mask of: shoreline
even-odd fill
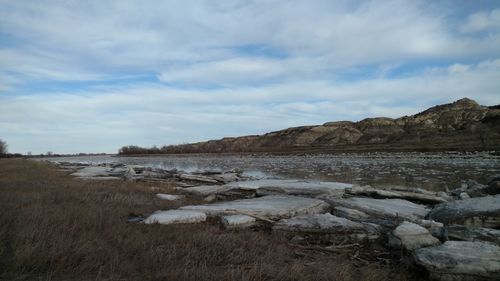
[[[427,155],[435,155],[439,154],[450,155],[483,155],[500,156],[500,151],[495,150],[473,151],[448,150],[444,151],[440,150],[432,151],[421,151],[409,150],[407,151],[353,151],[351,152],[347,151],[327,152],[323,151],[313,152],[237,152],[189,153],[177,153],[143,154],[97,154],[81,155],[67,154],[69,155],[62,154],[50,156],[27,156],[19,157],[17,158],[38,159],[50,158],[73,157],[97,157],[101,156],[118,157],[154,157],[183,156],[187,157],[196,156],[273,156],[305,156],[328,155],[338,156],[343,155],[381,155],[385,154],[390,155],[405,154],[416,155],[414,154]]]
[[[322,278],[349,280],[385,280],[389,278],[396,280],[422,280],[419,271],[401,269],[404,261],[397,257],[397,253],[379,252],[384,262],[351,260],[350,252],[330,253],[315,249],[302,249],[293,246],[281,235],[255,230],[222,230],[214,223],[169,225],[138,225],[125,222],[130,214],[150,213],[156,210],[174,208],[187,204],[202,203],[197,199],[182,199],[187,201],[167,201],[156,198],[155,194],[159,192],[176,193],[171,184],[121,181],[93,181],[77,180],[53,164],[19,159],[13,160],[1,159],[0,164],[0,205],[2,209],[0,228],[1,241],[11,246],[1,253],[0,258],[3,265],[0,278],[11,279],[22,275],[30,279],[48,278],[52,280],[91,280],[98,279],[117,280],[149,280],[161,278],[172,280],[196,280],[207,279],[230,280],[238,279],[261,280],[264,273],[268,280],[300,280]],[[372,250],[361,248],[359,257],[365,259],[373,255]]]

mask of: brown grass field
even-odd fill
[[[73,179],[67,171],[61,171],[51,164],[19,159],[3,159],[0,163],[0,280],[261,280],[418,280],[422,278],[414,268],[397,253],[389,259],[373,259],[367,262],[371,249],[364,250],[358,255],[366,260],[352,258],[352,253],[332,253],[293,247],[288,239],[282,235],[260,229],[238,230],[224,230],[216,223],[208,223],[193,225],[146,225],[126,222],[130,213],[146,214],[156,210],[172,208],[189,203],[196,203],[193,199],[173,202],[156,199],[152,185],[165,192],[172,192],[170,184],[166,184],[120,181],[85,181]]]

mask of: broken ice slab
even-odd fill
[[[287,219],[283,219],[279,221],[274,225],[273,230],[292,234],[297,233],[302,233],[312,235],[328,235],[329,239],[337,240],[340,237],[354,241],[377,240],[380,236],[380,228],[376,225],[368,223],[360,223],[326,213],[327,214],[314,214],[298,216]]]
[[[414,203],[401,199],[379,199],[354,197],[352,198],[326,198],[324,199],[334,207],[339,206],[357,210],[365,213],[375,218],[386,219],[400,219],[412,221],[416,221],[423,218],[428,214],[429,210],[426,206]]]
[[[200,185],[202,186],[197,186],[185,188],[182,189],[182,192],[194,195],[202,196],[206,196],[208,195],[221,193],[230,189],[231,188],[225,185]]]
[[[342,196],[346,188],[351,188],[355,185],[346,183],[332,182],[313,181],[297,180],[262,179],[264,180],[259,180],[235,182],[228,184],[232,189],[251,190],[256,190],[258,196],[284,194],[290,195],[311,196],[323,195],[323,194],[331,196]]]
[[[206,221],[207,215],[203,212],[188,210],[168,210],[166,211],[157,211],[155,212],[144,220],[144,224],[152,224],[156,223],[163,224],[186,223],[193,223],[202,222]]]
[[[113,169],[109,167],[94,166],[91,166],[80,169],[78,172],[72,173],[73,176],[80,177],[100,177],[109,176],[111,172]]]
[[[191,210],[203,212],[211,216],[219,216],[233,214],[242,214],[251,216],[262,217],[269,219],[289,218],[298,215],[323,213],[329,210],[329,205],[324,201],[317,199],[289,196],[265,196],[257,198],[246,199],[224,202],[220,202],[204,205],[194,205],[181,207],[180,210]]]
[[[221,219],[222,224],[227,228],[242,228],[249,227],[255,224],[257,220],[253,217],[246,215],[229,215],[227,216],[223,216]]]
[[[342,217],[351,220],[359,220],[368,219],[370,216],[363,212],[354,209],[338,206],[334,208],[333,209],[333,214],[339,217]]]
[[[208,183],[216,184],[219,183],[217,180],[211,177],[199,175],[189,174],[181,174],[180,173],[179,178],[185,180],[201,182]]]
[[[432,236],[428,229],[424,227],[414,223],[405,221],[398,226],[398,227],[388,234],[388,246],[393,248],[400,249],[405,249],[409,251],[419,249],[425,247],[432,246],[440,244],[440,241],[436,237]]]
[[[172,201],[179,200],[185,198],[185,196],[183,195],[179,195],[165,194],[159,193],[155,195],[157,196],[156,197],[160,199]]]
[[[251,190],[256,190],[261,187],[275,185],[292,184],[299,181],[297,180],[290,180],[270,179],[263,179],[259,180],[254,180],[246,181],[234,182],[226,185],[232,189]]]
[[[427,269],[430,273],[432,279],[437,280],[500,280],[500,247],[486,242],[452,241],[448,241],[443,244],[438,246],[422,248],[415,251],[413,255],[417,264]]]
[[[500,195],[489,196],[459,200],[440,204],[434,207],[434,208],[429,214],[429,218],[447,224],[464,224],[470,226],[493,228],[497,228],[500,227]]]
[[[84,178],[107,177],[118,177],[135,174],[132,168],[126,167],[118,167],[114,168],[101,166],[88,166],[74,173],[70,174],[79,178]]]
[[[230,191],[256,192],[257,196],[274,195],[293,195],[310,197],[314,197],[318,195],[325,195],[333,197],[339,197],[343,195],[345,189],[354,186],[351,184],[332,182],[320,182],[297,180],[253,180],[249,181],[244,181],[234,182],[224,185],[206,185],[191,187],[183,189],[183,192],[196,195],[205,196],[212,194],[218,194]]]
[[[347,188],[346,193],[353,195],[365,195],[377,198],[397,198],[428,203],[433,204],[447,202],[443,198],[429,192],[421,192],[419,193],[410,191],[388,190],[381,189],[377,189],[367,186],[354,186],[351,188]]]
[[[469,227],[461,225],[451,225],[446,227],[446,232],[448,240],[473,241],[483,241],[493,243],[500,246],[500,230],[496,229],[477,227]]]
[[[223,173],[221,174],[213,175],[212,178],[222,183],[227,183],[239,180],[241,179],[237,173]]]

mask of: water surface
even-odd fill
[[[99,156],[87,156],[44,158],[48,160],[91,163],[103,163],[118,162],[126,164],[139,165],[168,169],[176,169],[188,172],[207,171],[225,171],[233,169],[242,169],[245,173],[258,177],[327,180],[351,183],[367,184],[378,187],[393,186],[419,187],[431,190],[442,190],[459,187],[462,181],[472,179],[485,184],[492,178],[500,175],[500,157],[489,153],[364,153],[362,154],[311,155],[193,155],[176,155],[137,157]]]

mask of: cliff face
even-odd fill
[[[417,151],[462,150],[466,151],[483,150],[500,150],[500,106],[489,107],[480,105],[469,99],[465,98],[452,103],[433,107],[415,115],[395,119],[387,118],[369,118],[356,122],[344,121],[330,122],[317,126],[305,126],[285,129],[259,136],[247,136],[174,146],[164,148],[166,153],[199,153],[222,152],[254,152],[347,151]]]

